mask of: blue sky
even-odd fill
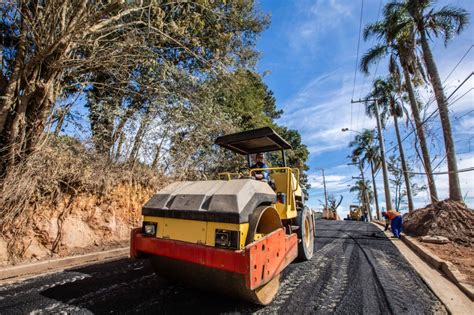
[[[367,94],[374,78],[386,74],[387,62],[383,59],[378,66],[371,68],[371,75],[367,77],[357,71],[354,85],[354,73],[357,56],[360,12],[362,0],[293,0],[260,0],[262,10],[271,14],[271,24],[258,41],[258,48],[262,55],[257,69],[262,73],[268,71],[264,79],[276,96],[278,108],[284,109],[284,113],[279,122],[300,132],[304,142],[310,150],[309,176],[312,187],[308,204],[312,208],[321,208],[319,200],[323,199],[321,168],[325,168],[328,191],[336,196],[343,195],[344,199],[340,211],[343,216],[347,211],[349,204],[356,203],[355,195],[349,193],[349,185],[353,183],[350,176],[357,176],[359,171],[353,166],[347,166],[350,150],[347,145],[354,136],[354,132],[341,132],[342,127],[358,130],[375,127],[375,122],[364,115],[363,104],[350,104],[351,98],[358,99]],[[474,104],[474,75],[452,96],[451,114],[460,169],[474,167]],[[432,46],[442,81],[446,78],[467,51],[466,57],[444,83],[448,95],[474,70],[473,23],[445,48],[441,40],[434,39]],[[437,172],[445,171],[443,140],[440,131],[439,116],[428,125],[434,167],[440,162]],[[362,26],[377,20],[380,6],[386,4],[386,0],[364,0]],[[468,206],[474,207],[474,171],[460,174],[461,184]],[[423,172],[415,154],[413,136],[403,143],[415,171]],[[474,1],[459,1],[437,1],[437,7],[449,4],[465,8],[470,14],[474,16]],[[441,199],[448,198],[447,174],[435,177]],[[389,122],[385,144],[391,153],[396,152],[394,135]],[[415,199],[415,206],[421,207],[429,203],[428,195],[422,191]],[[361,38],[359,58],[372,45],[373,41],[364,42]],[[426,101],[433,97],[429,89],[422,89],[419,95]],[[423,114],[428,116],[437,106],[433,102]],[[415,181],[421,185],[425,183],[425,176],[416,176]],[[378,188],[383,187],[380,173],[377,179]],[[384,204],[384,196],[379,196],[380,205]],[[410,130],[404,127],[402,132],[405,136]]]

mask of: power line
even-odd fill
[[[474,75],[474,72],[471,72],[471,74],[467,76],[463,82],[450,94],[446,100],[449,100],[454,94],[462,85],[466,83],[469,78]],[[439,108],[436,108],[430,115],[421,122],[420,127],[427,123],[434,115],[438,112]],[[415,128],[407,134],[401,141],[402,143],[407,140],[409,136],[413,134],[416,130],[416,128]],[[393,149],[396,148],[397,144],[395,144],[395,145],[388,149],[386,150],[389,151]],[[448,107],[454,104],[455,102],[450,103],[452,104],[448,104]],[[459,98],[454,101],[457,101],[461,98]],[[468,93],[466,93],[461,96],[463,96]]]
[[[474,88],[471,88],[463,94],[452,102],[450,105],[454,105],[455,103],[461,99],[467,94],[473,90],[474,90]]]
[[[454,117],[455,120],[458,120],[474,112],[474,110],[471,110],[467,112],[466,113],[458,117]]]
[[[364,4],[364,0],[361,0],[361,9],[360,14],[359,27],[358,42],[357,47],[356,60],[354,72],[353,86],[351,99],[355,98],[354,97],[355,87],[357,72],[358,61],[360,48],[361,33]],[[351,102],[351,120],[350,124],[351,130],[353,127],[353,105]]]
[[[373,86],[375,81],[379,65],[381,59],[380,57],[377,61],[375,69],[372,80],[371,87]],[[382,4],[382,0],[380,0],[379,3],[378,11],[377,16],[376,23],[379,21]],[[364,113],[362,123],[362,128],[364,128],[365,124],[366,115]],[[366,77],[364,77],[364,80],[361,91],[365,90],[364,89]],[[372,41],[372,46],[374,46],[375,40],[375,36]]]
[[[440,161],[433,169],[433,171],[438,168],[441,164],[441,163],[445,161],[447,157],[445,154],[444,156]],[[457,101],[463,97],[472,90],[474,89],[474,88],[472,88],[466,92],[461,96],[454,101],[453,102],[453,103],[449,105],[451,105],[455,103]],[[442,128],[442,125],[435,130],[435,132],[436,132]],[[462,117],[466,115],[467,114],[460,116]],[[471,112],[474,111],[474,110],[469,111]],[[457,120],[456,117],[455,119]]]
[[[433,172],[430,174],[435,175],[444,175],[452,173],[460,173],[474,171],[474,167],[470,167],[470,168],[461,169],[457,171],[436,172]],[[422,172],[407,172],[408,174],[417,175],[425,175],[428,173]],[[397,169],[400,171],[403,171],[399,169]]]
[[[382,3],[382,0],[380,0],[379,3],[379,5],[377,13],[376,23],[378,22],[380,15],[380,11]],[[368,76],[364,76],[363,84],[362,85],[361,92],[359,98],[362,98],[362,93],[364,90],[367,77]],[[372,83],[374,82],[380,60],[379,58],[377,61],[376,67],[373,78]],[[373,47],[376,40],[376,38],[375,36],[372,40],[372,44],[371,46]],[[364,117],[365,119],[365,116]]]
[[[353,88],[351,99],[353,99],[355,90],[355,86],[357,70],[359,54],[360,46],[361,32],[362,24],[363,12],[364,4],[364,0],[361,0],[361,8],[359,26],[359,31],[358,38],[357,53],[355,67],[354,73]]]
[[[444,156],[433,169],[433,171],[440,167],[442,163],[446,160],[447,156],[445,154]],[[450,104],[448,105],[450,106],[452,105],[467,94],[468,93],[474,89],[474,88],[472,88],[470,89]],[[454,119],[457,120],[469,114],[470,113],[474,112],[474,110],[472,110],[468,112],[459,117],[458,117]],[[387,152],[394,150],[396,148],[398,144],[392,146]],[[402,141],[403,142],[407,139],[409,135],[415,131],[416,130],[412,130]],[[426,175],[426,173],[412,173],[410,174],[422,175]],[[442,173],[431,173],[434,175],[442,175]],[[435,132],[442,128],[443,127],[440,127],[436,129]]]
[[[443,86],[448,79],[454,72],[468,54],[474,45],[471,45],[457,63],[446,77],[442,83]],[[432,88],[428,97],[428,99],[426,107],[427,107],[432,104],[435,100],[435,96],[433,94],[434,90]]]
[[[471,45],[469,48],[462,57],[451,71],[447,76],[443,82],[441,83],[444,84],[446,82],[451,75],[457,68],[467,55],[470,51],[474,45]]]
[[[467,94],[473,90],[474,90],[474,88],[472,88],[470,89],[463,94],[452,102],[451,104],[450,102],[450,106],[455,104],[455,103],[461,99]],[[437,131],[439,130],[443,127],[441,126],[434,130]],[[454,116],[455,120],[460,119],[455,117]],[[465,114],[461,116],[461,117],[465,116]],[[473,110],[469,111],[472,112],[472,111]]]

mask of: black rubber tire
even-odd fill
[[[298,261],[306,261],[311,259],[313,255],[314,249],[314,225],[313,216],[308,208],[305,208],[298,212],[297,221],[299,227],[297,231],[298,241]]]

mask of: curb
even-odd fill
[[[54,259],[38,262],[8,267],[4,268],[0,268],[0,280],[3,280],[42,273],[52,271],[58,271],[70,267],[117,258],[124,257],[128,257],[130,251],[129,247],[120,248],[106,251],[68,257]]]
[[[401,233],[401,240],[423,260],[429,265],[438,270],[449,280],[459,288],[462,292],[468,296],[471,301],[474,301],[474,287],[470,285],[465,282],[466,277],[455,267],[455,265],[448,261],[443,260],[427,248],[422,245],[414,238]],[[382,223],[377,221],[371,221],[379,225],[384,226],[386,225]]]

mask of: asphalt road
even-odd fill
[[[234,313],[329,314],[418,314],[447,313],[442,305],[397,250],[378,228],[368,223],[358,222],[318,220],[316,226],[315,255],[311,261],[291,264],[284,272],[279,293],[273,303],[265,307],[253,305],[226,297],[214,292],[207,292],[168,282],[155,276],[147,262],[126,259],[74,269],[29,280],[0,288],[0,314],[97,313],[224,313]]]

